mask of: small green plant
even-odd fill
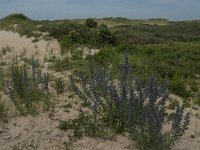
[[[0,120],[1,119],[6,116],[6,108],[5,103],[0,101]],[[0,100],[1,100],[1,94],[0,96]]]
[[[31,41],[34,43],[38,42],[40,39],[36,38],[35,38]]]
[[[181,80],[179,79],[176,79],[172,80],[170,84],[170,88],[173,92],[173,93],[185,98],[188,98],[190,95],[191,94],[187,91],[185,83]]]
[[[72,108],[72,104],[68,103],[68,104],[63,106],[65,112],[70,112],[68,109]]]
[[[4,46],[1,50],[3,55],[5,55],[10,52],[11,52],[11,47],[7,46],[5,48]]]
[[[170,99],[169,103],[170,101],[170,103],[168,107],[168,109],[173,109],[173,110],[179,106],[179,104],[178,100]]]
[[[194,103],[198,105],[199,107],[200,105],[200,95],[198,95],[196,99],[195,98]]]
[[[44,74],[43,80],[41,83],[37,75],[37,74],[35,62],[32,58],[32,71],[30,74],[28,71],[26,64],[23,66],[18,66],[18,64],[12,65],[11,70],[11,81],[7,83],[8,85],[6,90],[10,97],[17,110],[23,115],[27,114],[28,113],[33,114],[37,113],[38,104],[41,104],[45,109],[49,107],[50,105],[50,101],[49,82],[49,76],[48,74]]]
[[[54,81],[54,87],[56,90],[57,94],[62,94],[63,93],[65,89],[65,85],[63,80],[60,76],[60,78],[56,78]]]
[[[61,52],[62,54],[70,52],[74,49],[75,45],[72,39],[71,40],[72,36],[72,34],[70,37],[70,33],[69,35],[66,36],[66,35],[62,37],[62,39],[60,43],[61,47]]]
[[[50,64],[50,68],[53,69],[58,72],[65,71],[69,69],[70,69],[70,60],[66,57],[64,58],[59,58],[55,59],[55,60],[52,64],[51,66]]]
[[[4,82],[5,74],[4,74],[2,69],[0,67],[0,91],[3,91],[4,89]]]
[[[69,121],[60,121],[60,122],[59,126],[60,130],[65,130],[66,131],[73,128],[72,125],[72,123],[71,125]]]
[[[47,62],[55,62],[56,60],[56,56],[54,54],[53,56],[49,54],[49,56],[47,56],[45,55],[44,61]]]
[[[187,98],[183,99],[183,102],[184,106],[188,108],[191,107],[191,100],[189,99],[185,99]]]

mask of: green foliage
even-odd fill
[[[61,52],[62,54],[66,53],[71,52],[73,51],[75,47],[73,46],[75,46],[73,40],[72,42],[72,38],[71,40],[68,36],[64,36],[61,41],[60,43],[61,47]]]
[[[115,53],[113,48],[104,48],[102,49],[92,57],[94,61],[95,62],[99,65],[104,65],[109,64],[107,63],[111,60],[109,59],[113,59],[113,58],[115,54]]]
[[[0,91],[3,91],[4,89],[4,84],[5,74],[4,74],[2,69],[0,67]]]
[[[19,112],[23,115],[27,114],[28,113],[32,114],[36,114],[39,107],[41,107],[45,109],[49,109],[50,105],[50,93],[48,89],[48,82],[49,78],[47,74],[44,74],[44,77],[42,83],[40,80],[37,75],[38,75],[36,71],[34,60],[32,62],[31,76],[30,76],[26,65],[22,66],[18,66],[18,64],[12,65],[11,70],[11,75],[12,77],[6,88],[7,92],[9,95],[14,105]]]
[[[74,140],[78,139],[84,136],[93,137],[104,137],[109,136],[109,132],[105,130],[105,128],[100,126],[100,123],[99,126],[97,122],[96,126],[88,117],[84,115],[82,109],[79,109],[80,113],[78,117],[78,118],[72,120],[64,121],[60,121],[59,128],[64,131],[73,130],[73,136]]]
[[[65,57],[66,58],[59,58],[55,59],[55,60],[52,64],[52,65],[48,66],[52,69],[53,69],[58,72],[69,70],[71,68],[70,63],[70,62],[69,58]]]
[[[186,88],[186,84],[185,86],[184,81],[182,81],[179,79],[175,79],[171,81],[170,88],[173,92],[173,93],[182,97],[188,98],[190,95]]]
[[[85,25],[90,28],[96,28],[97,27],[97,23],[94,19],[90,18],[86,20]]]
[[[196,105],[197,104],[199,107],[200,105],[200,95],[197,97],[196,97],[194,101]]]
[[[12,14],[2,19],[5,20],[9,20],[7,19],[11,20],[16,19],[24,20],[28,20],[29,18],[23,14],[19,13],[20,14]]]
[[[63,93],[65,89],[65,85],[63,80],[61,79],[63,78],[56,78],[54,81],[54,87],[56,90],[57,94],[62,94]]]
[[[141,79],[144,84],[150,75],[154,74],[160,79],[169,79],[170,83],[169,87],[171,92],[175,94],[184,98],[192,97],[195,95],[192,93],[199,93],[198,86],[198,81],[199,79],[195,76],[198,76],[200,71],[200,60],[197,58],[200,58],[200,54],[198,50],[200,47],[199,43],[177,43],[172,46],[172,45],[161,44],[157,45],[148,45],[144,46],[132,44],[122,45],[115,47],[115,49],[107,47],[108,48],[102,48],[96,55],[92,56],[93,59],[96,64],[101,64],[105,63],[113,66],[113,70],[118,69],[122,60],[123,51],[127,46],[129,49],[129,57],[130,65],[132,65],[134,73]],[[191,83],[192,80],[192,85]]]
[[[35,38],[31,41],[34,43],[38,42],[40,40],[37,38]]]
[[[78,25],[67,22],[53,23],[54,22],[47,24],[40,29],[41,31],[45,32],[49,32],[50,36],[55,37],[53,38],[59,39],[68,34],[70,31],[75,30],[81,27],[82,26]]]
[[[0,119],[1,119],[6,116],[6,108],[5,103],[1,101],[1,94],[0,96]]]
[[[71,129],[72,129],[72,127],[70,123],[68,122],[70,121],[60,121],[60,122],[59,126],[60,130],[66,130],[64,131]]]
[[[116,37],[107,29],[100,29],[99,34],[99,35],[101,38],[102,43],[107,43],[108,44],[115,45],[116,43]]]
[[[153,25],[144,24],[136,25],[124,25],[113,27],[111,30],[117,38],[120,44],[158,44],[163,43],[184,42],[191,42],[200,41],[199,31],[200,22],[198,21],[193,21],[189,22],[173,22],[168,25],[163,26]]]
[[[4,47],[1,49],[1,51],[2,55],[6,55],[7,53],[11,52],[11,48],[8,46]]]
[[[168,107],[168,109],[173,109],[173,110],[179,106],[179,101],[178,100],[170,99],[170,103]]]
[[[108,29],[108,26],[105,24],[101,24],[97,27],[101,30],[105,30]]]

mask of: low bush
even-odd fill
[[[94,19],[90,18],[86,20],[85,25],[90,28],[96,28],[97,27],[97,23]]]
[[[69,58],[65,57],[66,58],[59,58],[55,59],[53,63],[52,64],[51,66],[50,64],[50,68],[53,69],[58,72],[65,71],[69,69],[70,69],[71,65],[70,67],[70,62]]]
[[[171,81],[170,88],[173,92],[173,93],[182,97],[187,98],[191,95],[190,94],[187,90],[184,82],[180,79],[175,79]]]
[[[92,58],[96,64],[100,65],[104,65],[108,64],[109,60],[112,59],[115,54],[114,49],[112,48],[105,48],[103,49],[102,49],[92,57]]]
[[[68,36],[64,36],[61,41],[60,43],[61,45],[61,52],[62,54],[70,52],[74,49],[75,45],[74,43]]]

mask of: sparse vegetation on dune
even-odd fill
[[[41,75],[37,73],[36,63],[34,59],[32,59],[31,64],[31,72],[29,72],[27,68],[28,68],[27,63],[22,66],[21,66],[17,63],[13,64],[11,68],[11,81],[8,81],[6,88],[8,94],[11,99],[13,104],[20,113],[20,114],[24,115],[29,113],[32,114],[36,114],[37,112],[37,107],[41,107],[37,104],[41,104],[43,108],[48,109],[50,109],[51,97],[49,90],[49,77],[48,73],[44,74],[44,76],[42,77],[38,75]]]
[[[9,138],[0,138],[0,150],[2,143],[9,143],[2,146],[6,148],[19,149],[27,149],[31,148],[40,149],[58,148],[63,149],[77,149],[75,143],[86,138],[102,140],[113,142],[114,137],[123,136],[126,142],[118,143],[122,145],[121,149],[162,150],[171,149],[183,140],[193,137],[200,139],[199,132],[194,129],[194,121],[199,121],[200,90],[200,36],[199,32],[200,22],[196,21],[173,22],[163,19],[135,20],[118,17],[114,17],[98,19],[93,18],[85,19],[45,21],[35,21],[22,14],[13,14],[0,20],[0,30],[10,30],[18,33],[22,36],[33,37],[30,41],[34,48],[34,55],[28,53],[26,47],[20,53],[16,53],[15,47],[4,46],[0,50],[0,134]],[[54,48],[41,51],[40,39],[45,39],[48,47],[48,40],[55,39],[60,43],[60,51],[56,53]],[[189,139],[188,143],[185,147],[191,146],[195,142]],[[10,131],[19,129],[13,137]],[[19,119],[32,117],[24,122]],[[88,143],[85,149],[92,147]],[[119,148],[117,144],[112,147]],[[16,143],[16,136],[19,138]],[[40,53],[45,53],[39,57]],[[13,122],[12,117],[16,118]]]

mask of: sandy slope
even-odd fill
[[[3,47],[9,46],[10,47],[14,50],[13,51],[8,57],[12,57],[18,55],[18,56],[23,53],[24,49],[27,51],[26,56],[29,57],[33,56],[41,61],[43,61],[45,55],[49,55],[50,52],[53,55],[57,55],[59,54],[59,50],[60,48],[58,43],[55,39],[47,41],[43,40],[41,40],[35,43],[32,42],[33,38],[19,37],[21,36],[17,33],[15,33],[7,31],[0,31],[0,49]]]
[[[68,119],[73,118],[77,116],[77,107],[73,98],[67,98],[71,93],[67,93],[58,99],[55,106],[55,110],[52,116],[51,112],[41,114],[35,117],[29,116],[24,117],[22,116],[17,116],[15,111],[7,118],[6,122],[0,121],[0,150],[11,150],[15,147],[27,149],[33,150],[31,149],[43,150],[47,149],[52,150],[56,150],[65,149],[64,143],[68,141],[68,136],[71,132],[64,132],[59,129],[59,121]],[[58,43],[56,40],[46,41],[42,40],[36,43],[32,43],[32,39],[30,38],[20,37],[19,34],[5,31],[0,31],[0,48],[7,46],[13,47],[12,52],[3,57],[4,61],[10,62],[16,55],[20,55],[23,51],[23,49],[27,49],[26,57],[37,57],[42,64],[44,57],[50,53],[54,55],[59,55],[59,50],[60,48]],[[72,144],[73,147],[70,149],[79,150],[123,150],[130,149],[135,149],[133,142],[126,137],[119,135],[115,139],[111,140],[104,140],[87,138],[87,137],[81,139]],[[176,150],[200,150],[200,119],[194,116],[199,113],[200,116],[199,110],[192,110],[193,115],[191,119],[191,123],[188,130],[184,136],[180,141],[174,148]],[[64,110],[63,105],[70,102],[74,107],[69,110],[69,112]],[[4,95],[0,92],[3,96],[4,101],[10,101],[9,98]]]

